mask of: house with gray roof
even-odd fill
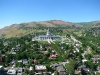
[[[66,72],[65,67],[64,69],[63,65],[59,66],[55,69],[59,72],[59,75],[67,75]]]

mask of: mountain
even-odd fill
[[[82,28],[87,24],[88,26],[89,23],[84,23],[86,22],[82,23],[79,23],[67,22],[60,20],[49,20],[51,21],[47,21],[33,22],[23,23],[17,24],[13,24],[9,26],[5,27],[1,29],[0,30],[0,35],[3,37],[8,37],[6,38],[15,37],[24,36],[24,35],[32,33],[37,31],[40,32],[44,32],[38,29],[40,28],[49,27],[63,27],[63,28],[67,27],[68,29],[68,27],[73,28],[71,27],[76,28]],[[90,25],[91,25],[95,22],[91,22]]]
[[[93,35],[97,36],[100,35],[100,21],[97,21],[95,22],[91,25],[90,30],[92,31]]]

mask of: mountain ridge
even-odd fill
[[[10,37],[22,36],[30,33],[34,32],[35,29],[34,28],[37,28],[42,27],[40,28],[45,27],[67,27],[80,28],[84,28],[85,24],[89,24],[89,22],[91,26],[96,23],[96,24],[100,21],[88,22],[84,23],[86,22],[83,23],[78,23],[68,22],[60,20],[48,20],[50,21],[45,21],[33,22],[29,22],[17,24],[13,24],[9,26],[3,27],[5,28],[0,29],[0,34],[1,36]],[[33,31],[32,29],[33,28]]]

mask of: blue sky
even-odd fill
[[[12,24],[18,24],[24,22],[40,21],[53,20],[60,20],[72,22],[87,22],[91,21],[100,20],[100,0],[0,0],[0,28],[2,28],[6,26],[8,26]]]

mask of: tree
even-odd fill
[[[85,61],[85,65],[89,67],[93,70],[96,69],[96,65],[90,60],[86,62]]]
[[[92,56],[90,55],[92,54],[85,54],[85,58],[89,60],[90,60]]]
[[[59,72],[57,71],[56,70],[54,75],[59,75]]]
[[[65,65],[66,73],[72,75],[74,74],[75,60],[71,59],[70,59],[68,64]]]

